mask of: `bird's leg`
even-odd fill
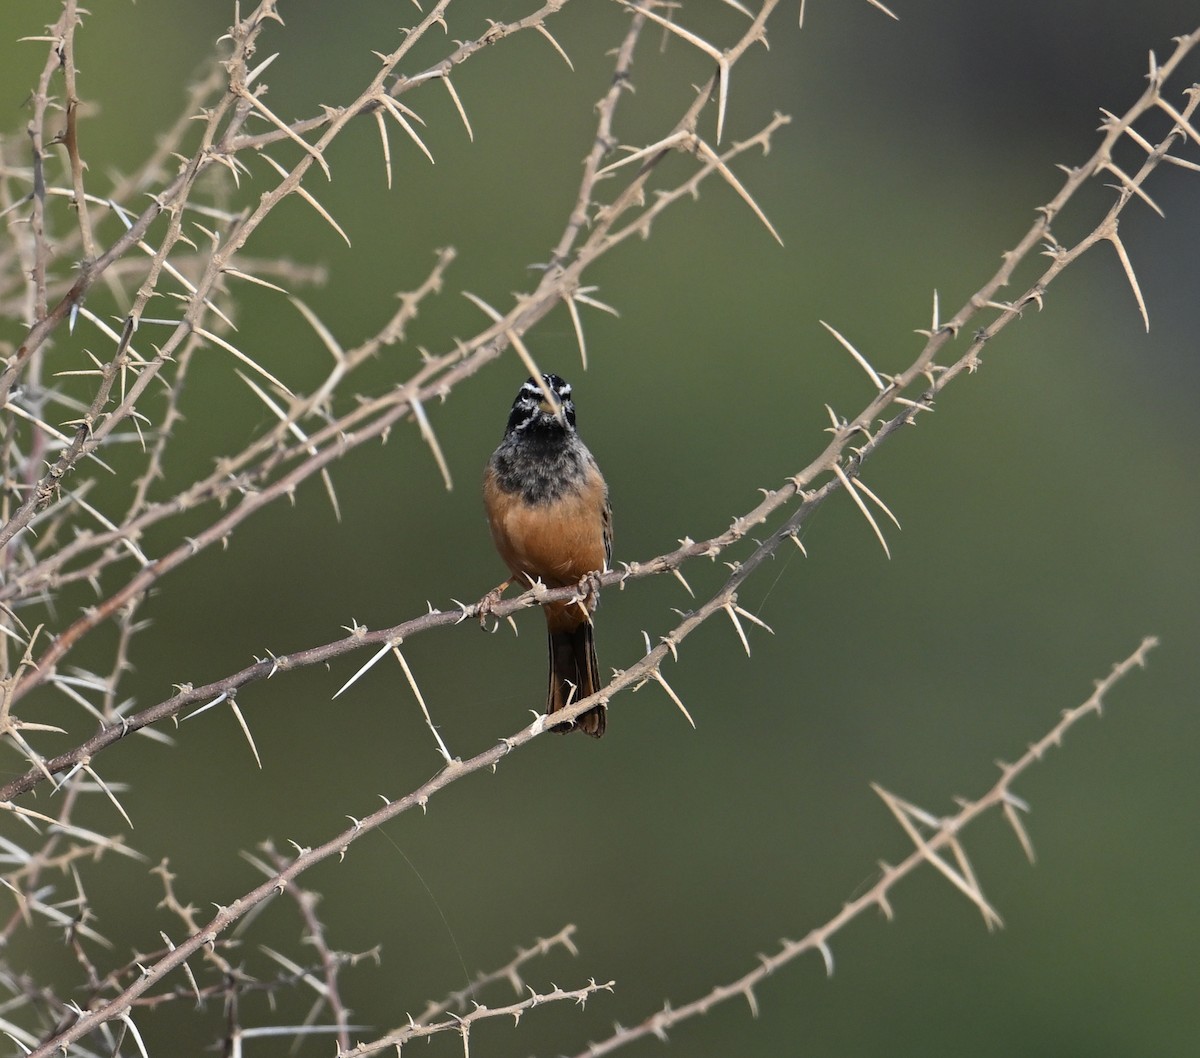
[[[602,571],[597,570],[585,574],[580,580],[578,586],[578,599],[576,600],[585,611],[585,615],[589,617],[599,607]]]
[[[487,593],[476,605],[476,611],[479,618],[481,628],[487,629],[487,618],[493,614],[496,607],[499,603],[504,592],[515,578],[509,578]]]

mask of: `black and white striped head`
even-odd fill
[[[541,385],[532,377],[523,383],[513,404],[506,430],[506,436],[515,432],[536,431],[559,431],[566,432],[574,428],[576,419],[571,385],[558,375],[544,372]],[[547,390],[554,399],[554,404],[548,399]]]

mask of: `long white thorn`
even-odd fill
[[[1011,795],[1006,794],[1003,803],[1003,812],[1006,820],[1014,831],[1028,860],[1032,864],[1037,861],[1032,842],[1018,814],[1018,809],[1027,811],[1027,806],[1016,798]]]
[[[315,456],[318,452],[317,446],[310,441],[308,437],[295,421],[260,387],[251,379],[235,368],[236,373],[243,381],[277,417],[286,427],[305,447],[308,452]],[[328,468],[321,468],[320,475],[337,521],[341,522],[340,505]]]
[[[236,698],[230,697],[229,702],[233,713],[251,749],[260,770],[262,769],[262,764],[260,756],[248,725],[241,711],[236,702]]]
[[[389,643],[381,647],[376,654],[371,657],[332,697],[333,699],[337,698],[348,689],[385,656],[386,656],[393,646]]]
[[[331,354],[336,363],[341,364],[345,363],[345,352],[331,331],[309,306],[297,297],[289,295],[289,299],[305,319]]]
[[[223,692],[204,705],[199,707],[190,713],[180,718],[180,722],[189,720],[211,709],[225,701],[228,697],[228,692]]]
[[[1175,107],[1162,97],[1158,97],[1154,102],[1169,115],[1182,132],[1196,144],[1200,146],[1200,134]]]
[[[133,830],[133,825],[130,817],[114,793],[108,785],[90,765],[85,764],[84,769],[97,783],[124,819],[129,827]]]
[[[632,163],[642,158],[664,150],[673,149],[691,141],[691,134],[685,131],[679,131],[657,142],[636,150],[609,164],[598,170],[597,176],[601,177],[616,169]]]
[[[883,800],[907,834],[922,857],[974,903],[981,914],[989,930],[1004,925],[1001,917],[985,898],[977,883],[973,884],[938,855],[914,825],[911,817],[916,815],[915,808],[873,782],[871,787]],[[935,818],[923,812],[919,815],[926,821]]]
[[[695,598],[695,594],[680,569],[674,568],[671,572],[682,585],[688,593],[690,597]]]
[[[732,601],[723,607],[733,624],[739,638],[748,657],[751,655],[749,643],[738,617],[737,611]]]
[[[631,2],[628,6],[661,25],[670,32],[678,36],[711,57],[718,67],[718,107],[716,137],[718,144],[722,138],[728,92],[729,76],[729,62],[727,56],[719,49],[702,38],[653,11]]]
[[[298,145],[318,163],[325,175],[327,180],[331,181],[331,171],[320,150],[302,138],[286,123],[279,118],[252,93],[244,91],[240,94],[264,117]]]
[[[1113,245],[1131,287],[1143,321],[1145,329],[1148,333],[1150,324],[1144,299],[1130,260],[1123,244],[1115,229],[1106,237]]]
[[[876,371],[866,359],[839,331],[823,320],[817,321],[846,349],[867,374],[878,390],[883,390],[887,387]]]
[[[860,478],[856,478],[854,483],[860,491],[876,504],[891,521],[895,524],[897,528],[902,528],[897,518],[889,508]]]
[[[466,298],[474,304],[495,322],[499,322],[503,319],[503,315],[495,308],[478,296],[469,291],[463,290],[461,295]]]
[[[697,149],[747,204],[780,246],[784,245],[782,238],[753,198],[731,171],[717,153],[702,140],[697,137],[696,141]]]
[[[461,100],[452,84],[451,79],[447,76],[443,76],[442,79],[464,125],[468,134],[469,140],[473,143],[473,131]]]
[[[449,492],[454,488],[449,468],[444,454],[425,412],[422,402],[415,395],[410,394],[408,399],[418,423],[422,437],[430,447],[443,478],[445,487]]]
[[[564,298],[576,336],[581,359],[582,370],[587,370],[587,350],[580,315],[573,296],[568,295]]]
[[[739,605],[735,603],[734,608],[736,612],[767,632],[774,635],[774,630],[765,622]]]
[[[194,332],[201,337],[227,351],[254,371],[278,387],[289,396],[294,396],[293,391],[274,375],[236,347],[222,338],[196,325]]]
[[[693,729],[697,727],[691,715],[679,697],[663,676],[659,670],[655,669],[651,676],[661,685],[671,699],[687,720]]]
[[[391,649],[402,668],[410,686],[419,704],[428,727],[433,734],[440,752],[446,764],[451,764],[453,759],[431,719],[431,715],[411,670],[398,645],[394,645]]]
[[[347,246],[351,246],[351,240],[344,230],[316,198],[301,185],[297,184],[293,191],[313,208],[335,231],[345,242]],[[286,179],[290,174],[286,168],[264,153],[259,156],[269,164],[282,176]]]
[[[571,71],[574,72],[574,66],[568,54],[545,26],[543,23],[537,23],[534,28],[548,41],[564,61]]]
[[[391,191],[393,184],[393,177],[391,159],[390,145],[385,116],[381,110],[374,110],[374,116],[380,137],[383,156],[385,166],[387,189]]]
[[[128,1007],[117,1016],[128,1028],[134,1039],[142,1058],[150,1058],[140,1033],[135,1024],[129,1012]]]
[[[835,463],[833,469],[848,493],[870,524],[886,555],[890,559],[891,555],[885,538],[876,520],[855,487],[854,481],[846,475],[839,465]]]
[[[234,277],[278,292],[287,295],[288,291],[279,285],[262,278],[229,266],[225,266],[222,270],[222,274]],[[150,322],[143,318],[142,323]]]
[[[551,406],[557,407],[557,398],[547,390],[546,384],[542,379],[542,372],[534,360],[528,349],[516,331],[511,329],[506,329],[505,334],[532,377],[546,393]],[[561,416],[561,409],[558,414]]]
[[[867,0],[870,4],[894,20],[899,21],[899,16],[894,13],[879,0]]]
[[[433,165],[435,159],[416,131],[406,118],[402,106],[384,92],[379,98],[382,103],[392,115],[397,122]]]
[[[584,286],[576,289],[572,298],[578,303],[585,304],[619,318],[621,313],[614,307],[589,295],[600,289],[596,286]]]
[[[54,438],[66,447],[71,446],[71,439],[54,427],[33,415],[11,401],[4,405],[3,410],[14,414],[24,419]],[[115,473],[112,467],[92,453],[91,458],[99,465],[111,473]]]
[[[1122,170],[1112,162],[1103,162],[1102,168],[1116,176],[1125,189],[1141,198],[1149,207],[1161,217],[1165,219],[1165,213],[1140,185],[1136,183]]]

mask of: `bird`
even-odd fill
[[[491,592],[480,606],[483,615],[513,581],[529,587],[537,580],[550,589],[583,583],[608,569],[612,553],[612,516],[607,485],[596,461],[576,431],[576,412],[570,384],[556,374],[546,373],[523,382],[513,403],[502,440],[487,462],[483,485],[484,506],[493,541],[512,576]],[[580,598],[544,604],[549,650],[549,683],[546,708],[547,717],[596,691],[601,685],[594,640],[592,615],[598,604],[597,586],[593,583]],[[606,731],[606,707],[600,704],[577,717],[571,725],[556,725],[562,731],[577,729],[599,739]]]

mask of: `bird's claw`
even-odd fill
[[[579,600],[586,609],[589,615],[599,607],[602,572],[598,571],[593,571],[584,575],[580,580],[578,586]]]
[[[493,616],[496,608],[500,602],[504,591],[510,582],[506,582],[490,591],[476,604],[475,610],[480,622],[480,627],[486,630],[488,617]]]

